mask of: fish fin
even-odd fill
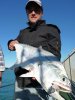
[[[25,74],[20,75],[20,77],[34,77],[33,71],[31,71]]]

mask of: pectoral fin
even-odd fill
[[[33,71],[31,71],[25,74],[20,75],[20,77],[35,77]]]

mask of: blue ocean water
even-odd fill
[[[3,72],[2,77],[2,86],[0,88],[0,100],[14,100],[15,96],[15,92],[14,94],[15,88],[15,78],[14,71],[9,69],[7,69]]]

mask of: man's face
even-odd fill
[[[31,8],[27,9],[27,12],[28,18],[31,23],[35,23],[42,18],[42,12],[40,8],[38,7],[29,7]]]

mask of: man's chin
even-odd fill
[[[39,20],[36,19],[33,19],[32,18],[31,23],[35,23]]]

